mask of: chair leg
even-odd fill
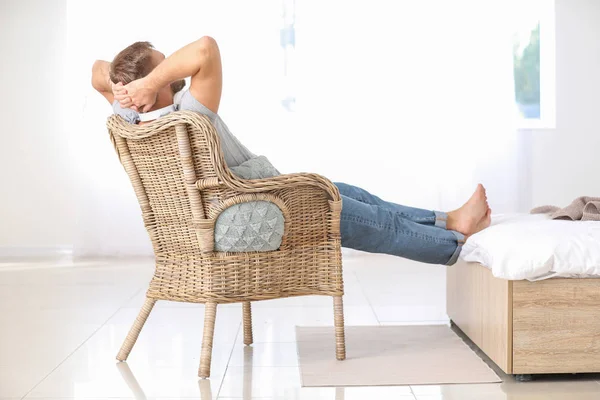
[[[334,296],[334,320],[335,328],[336,350],[336,358],[339,360],[344,360],[346,357],[345,339],[344,322],[343,305],[343,301],[341,296]]]
[[[145,323],[156,302],[155,299],[146,298],[145,302],[127,336],[116,358],[117,360],[122,361],[126,360],[130,352],[137,340],[141,330]]]
[[[251,345],[253,342],[252,321],[251,306],[251,302],[244,302],[242,306],[243,308],[243,319],[244,341],[244,345]]]
[[[200,362],[198,376],[201,378],[208,378],[210,375],[211,361],[216,314],[217,303],[209,302],[205,304],[205,312],[202,344]]]

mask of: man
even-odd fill
[[[191,85],[177,101],[179,109],[196,111],[209,117],[217,130],[226,162],[229,167],[235,167],[256,157],[236,139],[218,115],[222,89],[222,69],[219,49],[215,39],[204,37],[176,51],[167,58],[146,42],[137,42],[120,52],[112,62],[96,61],[93,68],[92,85],[113,105],[114,111],[133,123],[144,123],[176,109],[173,105],[175,92],[182,88],[181,80],[191,76]],[[479,184],[473,196],[460,208],[447,213],[414,208],[384,201],[360,188],[342,183],[336,183],[342,197],[341,234],[343,246],[369,252],[390,254],[428,263],[451,265],[455,263],[465,240],[471,235],[489,226],[491,213],[483,186]]]
[[[149,42],[137,42],[121,51],[111,63],[104,61],[95,61],[92,72],[92,84],[113,106],[114,112],[132,123],[145,123],[153,118],[147,118],[146,112],[159,110],[174,111],[173,105],[175,92],[183,88],[182,78],[171,78],[174,76],[191,77],[191,88],[182,93],[178,101],[180,109],[199,112],[207,116],[218,131],[225,160],[228,166],[236,166],[256,156],[240,143],[217,114],[220,102],[222,87],[222,75],[219,49],[214,39],[206,36],[178,50],[165,61],[165,55],[154,49]],[[130,100],[135,91],[136,103],[140,104],[137,96],[143,96],[143,106],[138,107]],[[139,90],[133,87],[140,84],[145,85],[149,84],[157,90],[139,86]],[[123,84],[129,84],[126,94]]]

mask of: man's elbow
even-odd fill
[[[92,71],[91,84],[94,89],[101,92],[100,81],[98,78],[94,73],[94,71]]]
[[[218,47],[217,43],[215,39],[209,36],[204,36],[196,42],[198,46],[199,53],[202,58],[210,58],[214,55],[218,53]]]
[[[93,65],[92,68],[92,72],[91,83],[94,89],[98,90],[99,92],[101,89],[101,85],[102,77],[101,79],[102,72],[101,70],[103,61],[99,60],[96,60]]]
[[[98,74],[102,69],[105,62],[106,61],[101,60],[97,60],[93,63],[92,70],[92,74],[93,76]]]
[[[217,47],[217,43],[215,39],[209,36],[204,36],[198,40],[200,47],[206,48]]]
[[[92,87],[93,85],[94,89],[97,89],[98,81],[98,75],[100,72],[100,65],[101,61],[100,60],[96,60],[92,66]]]

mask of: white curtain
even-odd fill
[[[104,124],[110,109],[106,101],[93,91],[89,83],[90,68],[95,59],[111,60],[118,51],[136,40],[150,40],[167,55],[185,44],[206,34],[215,37],[220,45],[224,68],[224,91],[220,114],[235,134],[255,153],[266,155],[282,172],[310,171],[365,188],[386,199],[413,206],[446,210],[461,205],[479,182],[486,184],[493,212],[513,211],[518,203],[516,160],[517,154],[511,48],[510,9],[507,2],[455,0],[384,1],[296,0],[295,34],[296,44],[291,67],[292,77],[283,78],[284,53],[280,45],[280,29],[283,25],[282,0],[240,1],[227,0],[197,1],[104,1],[100,9],[88,9],[89,4],[73,0],[68,2],[68,44],[66,101],[72,105],[67,116],[72,145],[73,177],[77,184],[78,214],[75,253],[146,253],[151,250],[132,189],[111,148]],[[296,112],[288,112],[280,105],[283,97],[292,93],[296,99]]]

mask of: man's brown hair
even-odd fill
[[[109,76],[112,82],[116,84],[121,82],[125,85],[133,81],[144,77],[150,73],[154,68],[152,56],[154,47],[150,42],[144,41],[140,41],[132,44],[117,54],[110,66]],[[170,84],[173,93],[180,91],[185,85],[185,80],[180,80]]]

